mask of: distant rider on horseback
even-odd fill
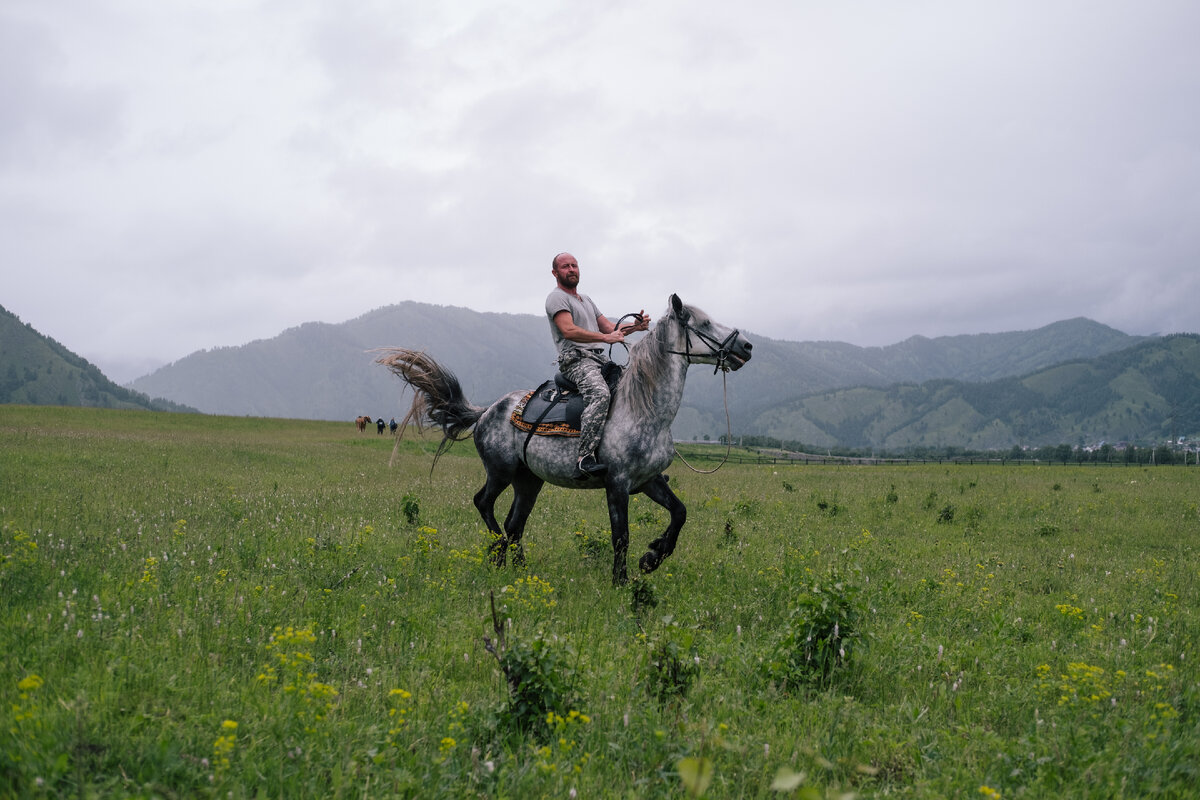
[[[610,397],[608,385],[602,375],[601,367],[609,360],[602,345],[623,342],[626,334],[649,329],[649,321],[644,311],[637,315],[634,322],[616,326],[605,317],[589,297],[576,291],[579,281],[579,263],[573,255],[563,252],[552,259],[552,272],[558,285],[546,298],[545,309],[558,355],[558,365],[562,374],[577,385],[586,402],[582,416],[578,468],[579,477],[602,476],[607,472],[607,465],[597,461],[596,452],[601,440],[609,409]]]

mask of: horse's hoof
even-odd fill
[[[658,568],[662,560],[656,553],[651,551],[644,554],[639,561],[639,567],[642,572],[647,574],[652,572]]]

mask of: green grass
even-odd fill
[[[406,441],[389,469],[393,439],[331,423],[1,406],[0,416],[0,682],[0,796],[477,797],[708,797],[1188,797],[1200,776],[1200,699],[1196,663],[1200,517],[1195,468],[738,466],[701,476],[675,464],[670,481],[690,510],[678,549],[657,573],[622,589],[610,586],[611,551],[602,494],[546,488],[526,532],[527,567],[496,570],[484,558],[489,539],[471,503],[483,471],[468,442],[458,445],[430,472],[434,440]],[[489,600],[494,594],[501,633],[512,654],[540,652],[528,691],[551,704],[549,720],[520,723],[498,662],[483,641],[497,639]],[[787,661],[780,642],[802,642],[818,607],[840,623],[821,669]],[[638,496],[632,504],[631,567],[666,521],[658,507]]]

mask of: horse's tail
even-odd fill
[[[453,442],[467,438],[471,429],[486,409],[474,406],[467,402],[457,377],[423,352],[400,348],[384,348],[376,362],[386,367],[415,391],[413,404],[399,427],[396,443],[397,447],[408,424],[413,421],[419,427],[427,421],[441,428],[443,436],[433,463]]]

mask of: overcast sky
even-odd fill
[[[513,313],[541,314],[553,254],[568,249],[581,261],[581,286],[611,318],[643,307],[658,317],[672,291],[732,325],[774,338],[884,345],[911,337],[1023,330],[1082,315],[1133,334],[1200,330],[1200,3],[1114,0],[970,2],[842,2],[691,0],[576,2],[337,2],[318,0],[3,0],[0,17],[0,304],[123,382],[199,349],[243,344],[309,321],[341,322],[403,299]]]

